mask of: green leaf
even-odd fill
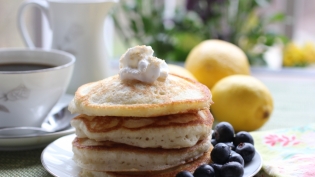
[[[272,15],[268,21],[269,23],[282,22],[284,21],[286,16],[285,15],[284,13],[276,13],[278,14],[274,14],[273,17]]]

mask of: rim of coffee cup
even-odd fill
[[[58,70],[64,68],[70,67],[71,66],[75,63],[76,59],[74,55],[70,53],[64,51],[53,49],[46,49],[36,48],[32,49],[24,48],[3,48],[1,49],[0,50],[0,55],[1,57],[1,53],[8,52],[40,52],[51,53],[56,54],[63,55],[70,59],[69,62],[66,63],[62,65],[55,66],[48,68],[35,70],[21,71],[0,71],[0,74],[21,74],[34,73],[47,71]],[[1,62],[1,58],[0,60],[0,64],[4,64],[2,63]],[[22,60],[19,62],[23,62]]]

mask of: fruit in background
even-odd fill
[[[170,74],[171,73],[172,73],[182,76],[196,80],[197,80],[190,71],[189,71],[183,67],[176,65],[172,64],[168,64]]]
[[[310,63],[315,63],[315,47],[314,43],[310,42],[307,42],[307,44],[306,42],[302,48],[302,50],[304,54],[305,58],[308,62],[308,63],[312,64]]]
[[[213,98],[214,104],[210,108],[212,113],[214,117],[217,121],[225,121],[230,123],[234,128],[235,132],[244,131],[252,131],[257,129],[264,125],[269,118],[273,110],[273,100],[271,95],[268,89],[262,82],[255,78],[251,76],[245,75],[233,75],[224,78],[215,84],[211,90]]]
[[[283,54],[283,66],[289,67],[296,66],[306,66],[307,64],[307,62],[305,58],[302,50],[294,43],[290,43],[285,46]]]
[[[185,68],[189,71],[196,77],[198,81],[206,85],[211,89],[216,82],[225,77],[230,75],[239,74],[250,74],[250,66],[246,55],[240,48],[233,44],[222,40],[210,39],[212,40],[206,40],[202,42],[193,48],[190,52],[185,62]]]
[[[292,42],[286,45],[283,52],[283,66],[288,67],[304,67],[310,64],[315,63],[315,47],[313,43],[309,42],[306,43],[301,47],[296,44]]]

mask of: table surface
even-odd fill
[[[307,125],[311,123],[315,123],[315,80],[315,69],[288,69],[276,70],[256,69],[252,69],[252,75],[261,80],[270,90],[274,100],[274,110],[269,121],[261,128],[257,131],[269,130],[273,129],[286,128]]]
[[[252,75],[262,81],[270,90],[274,99],[274,110],[270,119],[264,126],[256,131],[260,131],[306,125],[315,122],[315,77],[315,70],[311,69],[293,69],[271,70],[256,68],[252,68]],[[0,176],[5,177],[16,177],[20,176],[27,177],[34,177],[38,176],[40,177],[51,176],[44,168],[41,163],[40,158],[43,148],[25,151],[0,151]]]

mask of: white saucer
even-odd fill
[[[68,135],[60,138],[50,144],[46,147],[42,153],[41,157],[41,161],[45,169],[50,173],[55,176],[70,177],[78,177],[81,170],[80,166],[79,168],[72,159],[73,155],[72,148],[72,142],[76,135],[72,134],[73,135]],[[246,165],[244,171],[244,176],[242,177],[251,177],[258,173],[262,166],[262,160],[260,155],[256,150],[256,153],[252,161]]]
[[[71,134],[75,132],[75,130],[72,126],[62,131],[37,135],[22,136],[6,137],[1,136],[0,139],[0,151],[6,151],[25,150],[33,149],[37,148],[44,147],[53,141],[63,136]],[[59,101],[55,107],[66,106],[70,102],[73,97],[73,95],[66,94],[62,96],[62,97]],[[54,112],[54,108],[53,107],[52,112]]]

